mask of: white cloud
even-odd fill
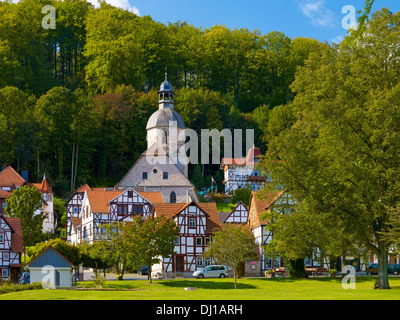
[[[337,44],[341,43],[344,39],[344,37],[340,35],[336,37],[331,40],[332,43],[336,43]]]
[[[106,0],[107,3],[119,8],[125,9],[130,11],[138,15],[139,15],[139,11],[137,8],[130,4],[129,0]],[[97,0],[90,0],[88,1],[97,7],[98,7],[99,4]]]
[[[324,0],[303,0],[298,3],[299,7],[304,15],[308,17],[314,25],[320,26],[324,26],[329,27],[334,25],[333,21],[334,15],[332,11],[325,7],[326,1]]]

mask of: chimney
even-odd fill
[[[28,170],[21,170],[21,176],[27,183],[28,181]]]

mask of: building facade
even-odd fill
[[[192,277],[193,272],[213,263],[213,259],[203,257],[203,253],[211,244],[213,232],[220,227],[216,203],[199,203],[191,202],[184,204],[172,204],[170,203],[154,205],[154,216],[164,216],[175,221],[179,229],[179,234],[175,243],[174,255],[167,257],[160,257],[160,263],[153,266],[151,271],[154,276],[157,273],[161,274],[163,278],[186,277]]]
[[[188,161],[184,147],[186,137],[185,134],[185,125],[183,119],[174,109],[174,94],[172,86],[167,79],[160,85],[159,98],[159,108],[149,119],[146,126],[147,134],[147,148],[138,159],[118,184],[118,187],[122,189],[130,187],[145,192],[161,192],[164,203],[187,203],[193,201],[198,202],[198,197],[193,184],[188,180]]]
[[[266,181],[266,177],[262,176],[260,171],[256,170],[255,166],[258,161],[258,159],[261,154],[259,149],[255,147],[249,149],[247,154],[245,158],[223,158],[221,162],[220,169],[224,170],[224,178],[223,182],[225,195],[231,193],[238,189],[249,187],[254,191],[259,191],[262,187]]]
[[[0,213],[0,276],[2,280],[7,280],[9,279],[14,282],[18,281],[21,271],[21,255],[24,250],[23,245],[21,229],[20,219],[7,217]]]
[[[14,191],[20,187],[27,185],[38,189],[42,196],[42,207],[36,211],[36,214],[45,214],[42,231],[45,233],[54,233],[57,225],[57,219],[53,209],[54,193],[50,185],[44,176],[41,183],[28,183],[27,172],[24,173],[24,178],[19,174],[10,166],[4,167],[0,174],[0,213],[5,214],[6,199],[10,197]]]

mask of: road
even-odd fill
[[[123,279],[126,280],[147,280],[149,276],[145,275],[140,275],[137,273],[125,273]],[[87,281],[92,280],[95,276],[94,272],[91,270],[84,270],[84,276],[83,281]],[[116,274],[114,273],[106,273],[106,280],[116,280]],[[103,272],[100,272],[101,277],[102,276],[104,275]]]

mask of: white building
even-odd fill
[[[265,177],[261,176],[260,171],[256,170],[255,166],[258,162],[258,158],[261,154],[259,149],[255,147],[251,147],[248,151],[246,158],[223,158],[221,162],[220,169],[224,170],[224,178],[223,182],[224,186],[224,192],[227,194],[232,192],[238,189],[244,188],[248,186],[254,191],[259,191],[265,183],[266,179]]]

